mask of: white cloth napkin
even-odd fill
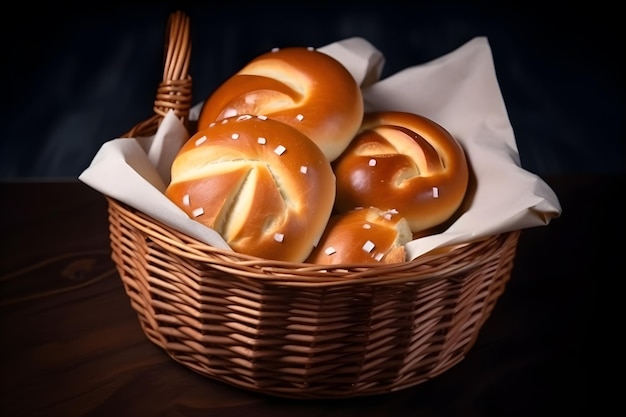
[[[408,111],[426,116],[442,125],[461,142],[469,159],[473,177],[473,185],[468,192],[468,205],[462,215],[444,232],[414,240],[407,245],[407,259],[412,259],[439,247],[466,242],[504,232],[545,225],[561,214],[561,206],[555,193],[540,177],[522,168],[514,134],[499,87],[490,47],[486,37],[476,37],[457,49],[433,61],[407,68],[380,81],[385,56],[363,38],[350,38],[318,48],[342,62],[362,88],[366,111],[383,110]],[[190,135],[173,113],[167,113],[155,136],[147,137],[113,139],[102,146],[87,169],[79,176],[80,180],[100,192],[125,203],[176,229],[210,245],[222,248],[229,248],[218,233],[191,219],[163,194],[170,177],[169,170],[175,154]],[[191,109],[190,118],[197,119],[201,102]]]

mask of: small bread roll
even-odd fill
[[[464,150],[458,141],[444,128],[432,120],[417,114],[402,112],[387,111],[366,114],[360,131],[349,146],[333,164],[337,182],[336,210],[340,212],[346,212],[360,206],[374,206],[384,210],[397,210],[408,222],[414,234],[429,230],[451,218],[462,204],[468,187],[469,169]]]
[[[263,115],[290,125],[305,134],[319,146],[329,161],[334,160],[345,149],[360,127],[363,116],[364,106],[360,88],[350,73],[340,62],[328,55],[311,48],[297,47],[277,49],[259,56],[251,61],[217,88],[203,103],[198,120],[198,127],[202,128],[217,120],[242,114]]]
[[[171,182],[164,193],[192,218],[217,231],[236,252],[273,260],[301,262],[308,256],[321,236],[330,217],[335,197],[335,178],[329,163],[319,148],[305,135],[288,125],[278,121],[258,116],[242,115],[221,120],[200,130],[187,141],[176,156],[171,169]]]
[[[387,211],[372,207],[357,208],[341,214],[336,214],[332,216],[318,245],[305,262],[310,263],[328,265],[359,263],[379,263],[386,264],[403,262],[405,258],[405,250],[404,245],[412,239],[412,235],[408,222],[395,211]]]

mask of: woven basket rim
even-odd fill
[[[353,283],[377,285],[430,280],[462,274],[479,267],[482,261],[492,256],[509,242],[517,239],[519,231],[508,232],[483,238],[431,254],[425,254],[412,260],[393,264],[349,264],[323,265],[300,262],[292,262],[266,259],[212,246],[168,226],[146,214],[108,196],[109,209],[124,217],[126,222],[152,239],[152,241],[174,255],[201,263],[210,263],[215,268],[227,273],[245,277],[254,280],[271,282],[278,285],[295,286],[321,286],[348,285]]]

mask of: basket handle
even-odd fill
[[[192,100],[192,79],[188,72],[191,53],[190,26],[189,17],[181,11],[176,11],[169,16],[168,23],[168,29],[164,47],[164,66],[163,77],[158,87],[153,109],[155,114],[148,119],[136,125],[123,136],[128,137],[147,136],[155,134],[163,118],[169,110],[173,110],[176,115],[188,129],[190,108]]]

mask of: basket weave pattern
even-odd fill
[[[307,264],[270,261],[212,247],[187,236],[108,196],[112,256],[132,306],[148,339],[160,347],[176,361],[205,376],[246,389],[284,397],[303,398],[335,398],[377,394],[413,386],[439,375],[462,360],[474,343],[481,327],[490,314],[510,277],[520,231],[495,236],[435,255],[427,255],[403,264],[364,266],[337,265],[331,268]],[[186,74],[189,57],[189,21],[183,14],[177,13],[171,17],[163,84],[157,93],[154,117],[131,130],[128,136],[153,134],[163,114],[159,109],[173,108],[184,121],[191,102],[191,78]]]

